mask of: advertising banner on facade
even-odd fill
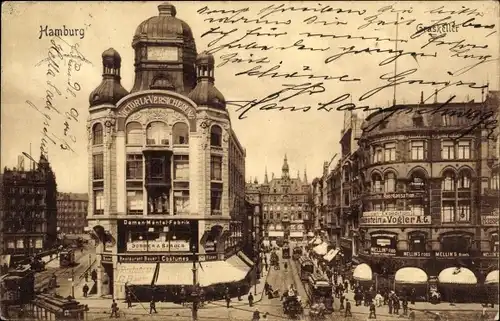
[[[499,226],[500,221],[498,215],[488,215],[486,216],[481,216],[481,225],[486,226]]]
[[[363,217],[360,218],[360,225],[431,225],[431,216],[429,215],[424,216],[420,215],[419,216],[411,215],[391,215],[387,214],[384,216],[365,216],[363,213]]]
[[[127,243],[127,251],[136,251],[140,252],[145,251],[153,251],[182,252],[186,252],[190,251],[190,241],[179,240],[163,241],[151,240],[149,241],[136,241]]]
[[[370,250],[370,254],[374,256],[395,256],[396,254],[396,249],[388,247],[371,247]]]

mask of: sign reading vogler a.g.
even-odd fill
[[[179,98],[174,97],[170,95],[158,93],[150,93],[141,95],[131,98],[122,105],[118,114],[125,117],[130,114],[134,111],[144,106],[170,106],[175,108],[179,110],[186,115],[188,119],[193,119],[196,117],[196,113],[195,108],[186,102]]]

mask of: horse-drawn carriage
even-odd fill
[[[279,270],[280,269],[279,258],[276,252],[274,250],[271,254],[270,259],[271,266],[273,266],[275,270]]]
[[[303,250],[302,247],[298,247],[298,246],[293,249],[293,259],[295,260],[299,260],[299,259],[302,255],[303,254]]]
[[[293,295],[294,296],[286,296],[283,301],[283,310],[284,314],[288,316],[289,318],[294,319],[299,317],[303,315],[304,310],[301,302],[297,296]]]

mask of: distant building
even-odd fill
[[[42,155],[38,163],[31,170],[24,170],[24,161],[20,162],[18,168],[9,169],[5,168],[3,175],[3,190],[1,195],[3,204],[3,226],[2,233],[4,254],[10,254],[13,261],[34,253],[38,253],[53,247],[57,239],[57,212],[56,201],[57,189],[55,175],[47,159]]]
[[[85,233],[85,229],[87,226],[87,220],[86,220],[88,204],[88,193],[58,193],[57,198],[57,216],[58,232],[66,234],[81,234]]]
[[[246,191],[247,197],[254,194],[258,190],[260,194],[260,198],[262,206],[262,215],[264,236],[270,239],[285,238],[290,238],[298,240],[303,240],[306,236],[307,232],[313,230],[311,188],[307,180],[307,175],[306,171],[302,180],[297,173],[297,178],[291,178],[287,157],[285,154],[281,177],[277,178],[273,177],[269,181],[266,169],[265,177],[263,184],[259,184],[257,180],[246,184]]]

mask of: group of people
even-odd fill
[[[82,289],[83,295],[84,297],[88,297],[89,291],[90,289],[87,283],[90,281],[88,281],[89,277],[89,273],[87,270],[84,275],[85,281],[86,282],[83,287]],[[97,273],[96,269],[93,269],[90,274],[91,278],[95,285],[97,281]]]

